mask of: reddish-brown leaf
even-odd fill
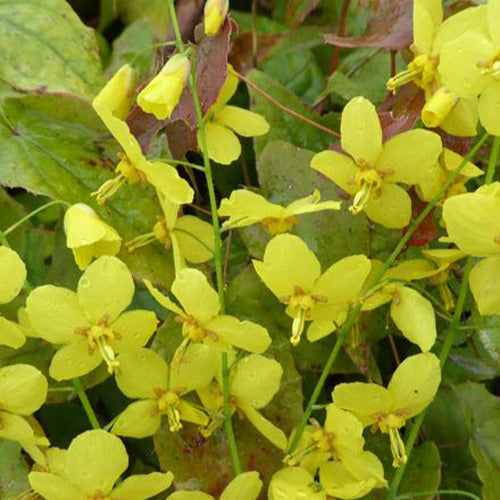
[[[434,208],[424,219],[412,235],[408,243],[408,246],[412,247],[422,247],[437,238],[437,225],[434,216]],[[409,193],[412,200],[412,218],[414,219],[418,217],[427,205],[428,204],[420,199],[412,188]],[[402,233],[405,234],[408,228],[405,228]]]

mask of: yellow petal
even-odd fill
[[[254,268],[261,279],[272,292],[279,298],[291,295],[297,285],[304,291],[308,292],[312,289],[321,272],[320,264],[315,255],[299,237],[287,234],[281,234],[273,238],[267,245],[262,262],[253,260]]]
[[[187,268],[179,271],[172,285],[172,292],[180,303],[187,314],[197,319],[200,323],[204,323],[218,314],[220,308],[220,304],[218,294],[210,285],[206,277],[201,271],[194,269]]]
[[[167,62],[162,69],[141,91],[137,97],[137,104],[147,113],[152,113],[159,120],[163,120],[170,117],[177,105],[187,80],[190,70],[190,64],[189,59],[184,55],[174,54]]]
[[[355,180],[358,168],[350,157],[335,151],[330,150],[326,150],[314,155],[311,161],[311,167],[327,177],[338,185],[342,189],[349,194],[354,195],[358,189]]]
[[[438,27],[441,24],[443,16],[441,0],[414,0],[413,7],[413,42],[417,49],[419,54],[430,54],[433,40]]]
[[[324,426],[325,430],[335,436],[334,446],[336,451],[341,457],[346,450],[350,450],[354,453],[358,453],[362,451],[364,444],[364,440],[362,436],[363,430],[363,425],[353,414],[340,408],[334,404],[329,404],[326,409],[327,414]]]
[[[168,310],[171,311],[180,316],[184,316],[184,311],[170,299],[155,288],[149,280],[143,280],[146,286],[153,297],[159,304]]]
[[[279,389],[283,372],[281,365],[275,360],[255,354],[251,354],[238,362],[236,372],[231,383],[231,394],[234,395],[242,406],[250,406],[259,409],[268,405]]]
[[[178,219],[174,230],[176,235],[180,250],[184,258],[189,262],[195,264],[206,262],[213,258],[214,242],[214,233],[212,225],[192,215],[186,215]]]
[[[85,500],[88,498],[84,493],[58,474],[54,474],[45,472],[38,472],[34,471],[29,474],[28,477],[30,484],[33,490],[44,498],[51,500]]]
[[[84,312],[91,322],[96,323],[104,318],[111,322],[116,319],[121,312],[129,306],[132,300],[134,292],[134,283],[130,272],[124,263],[115,257],[107,256],[102,256],[91,264],[79,280],[77,293],[79,301]]]
[[[394,403],[393,410],[405,410],[404,417],[407,419],[419,414],[433,399],[439,387],[441,379],[441,371],[439,359],[433,354],[428,352],[424,354],[419,354],[406,358],[399,366],[394,373],[388,386],[388,390],[394,399]]]
[[[176,491],[167,497],[167,500],[214,500],[214,497],[203,492],[197,491]]]
[[[229,5],[229,0],[209,0],[205,3],[204,12],[204,16],[205,36],[215,36],[218,32],[226,17],[228,11]]]
[[[148,161],[141,164],[140,168],[145,174],[148,182],[152,185],[166,198],[173,203],[178,204],[190,203],[193,201],[194,191],[186,180],[180,177],[175,167],[159,161],[151,162]]]
[[[354,255],[341,259],[328,268],[320,277],[314,286],[312,294],[327,298],[327,305],[337,311],[347,310],[353,301],[358,298],[364,283],[371,270],[371,263],[369,259],[363,255]]]
[[[453,92],[452,92],[444,86],[437,89],[427,100],[422,110],[421,115],[422,120],[425,126],[431,128],[438,127],[450,113],[458,101],[458,96]]]
[[[370,101],[363,97],[355,97],[349,101],[342,112],[341,125],[341,141],[342,149],[352,157],[358,164],[363,163],[373,166],[376,162],[382,147],[382,130],[375,106]]]
[[[287,467],[280,470],[273,475],[269,487],[268,495],[268,500],[326,500],[327,497],[325,491],[318,491],[315,485],[313,476],[306,470],[300,467]]]
[[[0,410],[0,421],[3,423],[0,427],[0,438],[3,438],[19,442],[20,443],[34,440],[34,433],[32,428],[24,418],[15,414]]]
[[[184,421],[192,423],[196,425],[204,427],[209,424],[210,420],[207,414],[203,411],[199,409],[195,406],[181,399],[179,403],[179,418]]]
[[[169,389],[184,394],[193,390],[208,386],[214,377],[217,369],[219,358],[219,353],[210,346],[202,343],[190,343],[187,348],[181,347],[174,355],[171,365],[170,372]]]
[[[393,399],[391,393],[385,388],[377,384],[369,383],[354,382],[352,383],[343,383],[335,386],[332,396],[333,401],[338,407],[352,412],[357,415],[368,417],[378,413],[385,413],[391,410],[393,405]]]
[[[265,118],[259,114],[237,106],[226,105],[214,115],[214,120],[218,123],[233,130],[238,135],[246,137],[253,137],[262,135],[267,133],[270,128],[269,124]]]
[[[337,327],[335,321],[321,321],[313,321],[309,326],[307,330],[307,338],[310,342],[314,342],[323,338],[336,330]]]
[[[480,313],[482,315],[500,314],[500,290],[498,285],[500,278],[500,256],[494,256],[483,260],[476,264],[470,273],[469,284]]]
[[[384,143],[381,154],[376,165],[376,169],[387,176],[383,178],[389,182],[398,182],[410,185],[417,184],[426,173],[427,169],[433,166],[437,161],[442,150],[442,143],[440,137],[433,132],[421,129],[416,129],[396,135]]]
[[[114,489],[110,495],[110,499],[123,500],[134,500],[147,499],[159,494],[160,493],[169,488],[173,481],[174,475],[170,472],[165,473],[155,472],[147,474],[139,474],[128,477]]]
[[[98,350],[90,354],[87,340],[82,339],[62,346],[55,354],[50,365],[49,373],[51,377],[58,381],[63,380],[67,380],[85,375],[100,365],[103,360]]]
[[[416,291],[408,287],[398,287],[391,305],[391,317],[398,328],[409,341],[418,345],[423,352],[429,351],[435,342],[437,333],[436,331],[435,314],[431,303]]]
[[[431,276],[436,273],[437,269],[435,264],[426,259],[411,259],[400,262],[385,273],[385,278],[390,278],[407,281],[413,281],[411,280],[422,279]]]
[[[54,344],[64,343],[69,342],[75,339],[75,329],[80,328],[86,328],[91,325],[83,312],[76,293],[67,289],[50,285],[44,285],[33,290],[28,297],[26,310],[29,321],[33,329],[43,338]]]
[[[242,407],[241,409],[245,415],[255,428],[267,439],[278,448],[281,450],[285,450],[287,446],[287,438],[284,432],[267,419],[253,407]]]
[[[160,427],[161,421],[161,415],[158,411],[158,405],[156,400],[148,399],[146,400],[140,400],[130,404],[118,417],[111,430],[114,434],[126,437],[143,438],[154,435]]]
[[[93,430],[82,433],[73,439],[67,451],[65,476],[71,478],[72,483],[90,496],[94,496],[97,491],[108,493],[121,475],[128,467],[128,457],[125,447],[119,438],[103,430]]]
[[[271,339],[266,328],[250,321],[241,321],[232,316],[222,315],[214,318],[203,325],[208,331],[214,332],[219,337],[221,342],[225,343],[244,350],[255,353],[261,353],[267,350],[271,343]]]
[[[27,273],[25,265],[16,252],[5,246],[0,246],[0,275],[2,278],[0,282],[0,304],[4,304],[9,302],[15,298],[19,293],[25,281]]]
[[[497,240],[500,236],[500,220],[498,216],[500,212],[500,197],[477,192],[458,195],[447,199],[443,206],[443,216],[450,239],[466,254],[481,257],[494,255],[500,253],[500,244]]]
[[[370,479],[374,481],[376,487],[387,487],[387,482],[384,477],[384,469],[382,463],[375,454],[367,451],[362,451],[361,453],[345,452],[343,456],[343,462],[349,472],[357,478]]]
[[[151,311],[141,310],[135,310],[126,312],[119,316],[117,320],[113,322],[110,326],[114,332],[118,333],[118,338],[111,342],[111,346],[117,352],[121,352],[142,347],[147,343],[156,330],[158,323],[155,313]]]
[[[481,69],[477,63],[482,60],[489,61],[492,57],[495,51],[492,43],[486,35],[481,32],[475,31],[466,31],[455,39],[443,45],[440,56],[439,72],[442,76],[445,86],[459,97],[466,98],[472,98],[478,95],[484,88],[488,81],[488,76],[481,74]]]
[[[26,339],[24,334],[20,327],[15,323],[4,318],[0,315],[0,345],[8,346],[16,349],[20,347],[25,343]]]
[[[216,103],[211,107],[207,113],[207,115],[217,111],[221,109],[231,98],[235,93],[239,84],[239,80],[234,71],[232,66],[228,63],[227,71],[227,75],[223,85],[220,90],[217,99]]]
[[[299,215],[308,213],[312,213],[324,210],[339,210],[341,206],[341,202],[335,201],[327,201],[321,202],[321,193],[316,189],[311,195],[297,200],[293,202],[286,207],[287,211],[294,215]]]
[[[30,365],[24,364],[16,364],[0,368],[0,398],[2,409],[14,413],[21,415],[30,415],[39,409],[45,401],[47,395],[48,385],[46,378],[38,369]]]
[[[160,355],[155,352],[145,348],[140,348],[135,350],[121,353],[117,358],[120,368],[116,370],[115,377],[119,390],[129,398],[148,398],[152,399],[156,398],[155,387],[166,391],[168,378],[168,366],[165,360]]]
[[[411,217],[411,200],[407,192],[398,185],[386,182],[382,182],[381,191],[379,196],[372,196],[364,207],[364,211],[369,218],[375,222],[389,228],[400,229],[409,224]]]
[[[206,138],[209,157],[220,164],[227,165],[238,159],[241,153],[241,145],[238,138],[233,131],[226,127],[213,122],[207,121],[205,125]],[[197,133],[198,146],[201,148],[200,132]]]
[[[489,85],[482,93],[479,99],[479,116],[481,123],[487,131],[489,133],[496,136],[500,136],[500,120],[499,116],[500,108],[500,82],[494,82]]]
[[[371,478],[363,479],[358,478],[351,473],[342,462],[338,461],[328,462],[321,465],[320,470],[320,481],[326,494],[336,498],[347,499],[353,499],[362,497],[371,491],[375,485],[375,481]]]
[[[219,500],[255,500],[257,499],[262,488],[263,484],[259,477],[259,473],[256,471],[241,473],[233,479],[227,486],[221,495]]]
[[[443,148],[442,159],[445,168],[450,172],[454,172],[462,163],[464,159],[462,156],[447,148]],[[469,178],[476,177],[484,174],[484,172],[480,168],[476,167],[473,163],[469,161],[465,165],[460,171],[460,175]]]
[[[486,7],[487,11],[487,19],[489,27],[489,33],[492,40],[496,47],[500,47],[500,2],[497,0],[489,0]]]
[[[440,124],[440,128],[449,134],[464,137],[471,137],[476,135],[479,118],[478,111],[478,101],[476,97],[471,99],[459,99],[453,108]]]

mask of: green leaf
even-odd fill
[[[485,326],[477,330],[473,336],[474,345],[476,346],[481,360],[495,370],[497,374],[500,373],[500,318],[496,316],[481,317],[477,315],[476,321],[486,324]]]
[[[162,0],[118,0],[115,5],[120,16],[125,24],[130,24],[138,19],[144,19],[148,21],[152,28],[156,39],[164,40],[170,25],[168,13],[168,6],[166,1]]]
[[[27,463],[21,455],[21,446],[17,443],[0,438],[0,499],[10,500],[15,496],[31,490],[27,477],[30,469]]]
[[[500,467],[490,456],[486,451],[473,441],[471,441],[470,446],[471,452],[477,463],[477,472],[483,484],[483,491],[482,489],[483,500],[497,500],[500,496]]]
[[[95,36],[93,30],[85,26],[65,0],[4,0],[0,5],[0,45],[2,49],[2,63],[0,67],[0,79],[15,89],[29,91],[69,92],[89,100],[95,95],[103,84],[101,65]]]
[[[86,102],[72,95],[41,95],[5,99],[3,106],[3,116],[0,120],[0,147],[2,151],[2,161],[0,165],[0,183],[12,187],[21,187],[29,191],[72,203],[83,202],[93,207],[105,221],[113,225],[125,242],[140,234],[150,232],[160,211],[151,188],[141,185],[123,186],[116,195],[101,208],[89,194],[98,189],[103,182],[114,177],[113,164],[107,157],[110,153],[110,146],[115,147],[96,115]],[[132,255],[123,249],[119,256],[137,277],[150,279],[168,285],[173,277],[173,265],[170,256],[158,245],[154,244]]]

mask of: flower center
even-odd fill
[[[380,192],[382,183],[382,176],[375,169],[367,167],[369,168],[362,168],[356,173],[354,181],[359,188],[358,192],[355,194],[352,206],[348,208],[352,213],[356,214],[362,211],[371,197],[376,196],[376,197],[380,196]]]
[[[210,333],[200,326],[198,321],[196,318],[189,316],[184,317],[178,316],[175,320],[182,322],[182,333],[185,338],[190,340],[194,342],[200,342],[204,340],[207,336]]]
[[[399,433],[399,429],[404,426],[406,421],[403,410],[395,413],[373,415],[372,417],[376,421],[371,431],[376,431],[377,427],[383,433],[389,434],[392,456],[393,454],[393,467],[398,467],[407,462],[407,457],[404,443],[403,442]]]
[[[483,75],[489,76],[495,80],[500,80],[500,52],[492,57],[489,61],[478,61],[477,65]]]
[[[163,217],[158,217],[158,220],[154,226],[152,231],[148,233],[143,234],[127,242],[126,245],[127,249],[131,252],[148,245],[156,240],[163,244],[167,250],[171,248],[172,242],[171,244],[170,232],[167,226],[166,221]]]
[[[273,235],[288,232],[293,226],[299,222],[298,218],[294,216],[290,216],[285,218],[279,218],[269,217],[262,220],[260,224],[265,228],[267,232]]]
[[[111,498],[107,496],[103,493],[101,491],[97,491],[94,495],[91,500],[111,500]]]
[[[429,57],[428,55],[422,54],[416,56],[408,65],[407,69],[397,74],[388,80],[387,85],[387,89],[392,92],[395,92],[397,88],[412,82],[424,90],[430,90],[435,80],[438,61],[436,57]]]
[[[167,416],[170,432],[176,432],[183,428],[180,419],[180,396],[174,391],[166,391],[155,387],[154,391],[158,398],[158,411],[162,414]]]

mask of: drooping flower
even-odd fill
[[[140,438],[155,434],[160,427],[162,416],[167,416],[170,432],[178,432],[182,427],[181,420],[191,422],[201,426],[207,426],[209,419],[205,413],[182,397],[188,393],[208,385],[214,377],[217,364],[215,354],[209,346],[202,344],[191,344],[179,355],[174,355],[170,368],[160,355],[146,348],[121,353],[117,358],[120,367],[115,376],[118,387],[127,397],[140,400],[130,404],[119,416],[112,427],[112,433],[122,436]]]
[[[174,203],[190,203],[193,198],[194,192],[187,182],[181,178],[174,167],[163,162],[146,160],[138,142],[131,132],[125,119],[130,108],[136,77],[132,67],[124,64],[95,98],[92,103],[94,109],[124,151],[115,170],[119,174],[115,179],[105,182],[95,194],[99,203],[103,203],[110,197],[126,182],[133,184],[142,180],[151,184],[167,198]]]
[[[435,396],[441,380],[441,373],[439,360],[432,352],[408,357],[399,366],[394,373],[387,388],[376,384],[356,382],[350,383],[343,383],[336,386],[332,394],[333,401],[336,405],[357,415],[365,425],[372,425],[372,430],[379,430],[383,433],[389,434],[394,461],[392,466],[397,467],[406,462],[407,458],[404,444],[399,434],[399,429],[405,425],[407,420],[417,415],[429,405]]]
[[[450,240],[464,253],[476,257],[485,257],[472,268],[469,278],[470,287],[481,315],[500,314],[500,291],[498,284],[500,277],[500,183],[496,182],[481,187],[473,193],[466,193],[447,199],[443,206],[443,216]]]
[[[5,246],[0,246],[0,304],[5,304],[11,302],[19,293],[26,280],[27,273],[25,264],[15,251]],[[26,339],[20,327],[14,322],[7,319],[0,315],[0,345],[5,345],[14,348],[18,348],[22,346]]]
[[[34,471],[29,474],[28,478],[33,490],[48,500],[106,500],[146,500],[166,490],[172,484],[173,476],[171,472],[163,473],[155,472],[130,476],[115,486],[120,477],[128,467],[129,461],[125,447],[119,438],[103,430],[91,430],[83,433],[73,439],[67,451],[60,456],[61,462],[55,469],[57,472]]]
[[[31,292],[27,300],[27,314],[32,327],[44,339],[54,344],[62,344],[52,359],[49,372],[52,377],[57,380],[71,379],[87,374],[104,361],[110,373],[114,372],[117,366],[116,353],[143,347],[156,330],[157,320],[154,312],[143,310],[124,311],[130,304],[134,294],[134,283],[130,272],[125,265],[115,257],[103,256],[94,261],[86,270],[79,280],[77,293],[65,288],[48,285],[38,287]]]
[[[347,155],[328,149],[315,155],[311,162],[311,167],[328,177],[354,198],[350,211],[355,214],[364,211],[371,220],[390,228],[402,228],[409,223],[411,216],[411,200],[405,189],[398,184],[417,185],[429,169],[436,163],[442,148],[441,140],[438,135],[430,131],[419,129],[413,130],[396,135],[382,145],[382,129],[375,107],[364,97],[356,97],[347,104],[342,112],[341,125],[341,146]]]
[[[241,416],[246,417],[259,432],[278,448],[284,450],[287,444],[287,440],[284,432],[263,416],[259,411],[269,404],[280,388],[281,379],[283,372],[281,365],[275,360],[256,354],[251,354],[239,361],[231,368],[229,376],[229,386],[231,413],[237,412]],[[201,401],[211,417],[211,421],[201,433],[208,436],[223,423],[223,407],[224,403],[222,391],[222,382],[219,369],[217,373],[217,381],[198,391]]]
[[[44,437],[36,436],[34,430],[24,417],[30,416],[42,406],[47,397],[48,385],[46,378],[37,368],[26,364],[16,364],[0,368],[0,437],[19,442],[33,460],[41,465],[45,465],[45,458],[38,446],[48,446],[49,442]]]
[[[158,192],[158,197],[164,215],[159,218],[152,231],[137,237],[130,241],[126,245],[130,252],[147,245],[156,240],[160,242],[167,249],[172,249],[175,266],[177,271],[185,267],[185,261],[194,264],[200,264],[213,258],[214,244],[214,234],[213,227],[208,223],[192,215],[179,216],[180,205],[171,202]]]
[[[473,98],[479,95],[479,117],[482,124],[489,133],[500,137],[500,120],[499,116],[500,102],[500,0],[489,0],[487,5],[477,7],[477,15],[469,20],[469,25],[446,43],[442,46],[439,68],[441,74],[446,85],[459,96],[466,98]]]
[[[311,195],[295,201],[285,207],[269,202],[262,196],[252,191],[244,189],[233,190],[229,199],[224,198],[221,202],[218,214],[230,218],[222,224],[222,229],[227,229],[243,227],[259,223],[272,235],[290,231],[294,225],[299,223],[298,215],[326,210],[339,210],[341,203],[334,201],[320,201],[321,195],[317,189]]]
[[[226,487],[219,498],[219,500],[257,500],[258,497],[262,488],[262,481],[260,480],[258,472],[254,471],[242,473],[235,477]],[[214,496],[198,491],[177,491],[168,496],[167,500],[215,500]]]
[[[110,226],[100,219],[94,210],[86,204],[78,203],[70,207],[66,212],[64,218],[64,227],[66,235],[66,246],[72,250],[75,260],[80,270],[84,270],[91,262],[95,258],[104,255],[109,255],[114,256],[119,252],[121,245],[121,238],[117,232]]]
[[[166,63],[161,70],[141,91],[138,95],[137,100],[138,105],[147,113],[152,113],[159,120],[168,119],[176,107],[187,81],[191,68],[189,58],[182,54],[174,54]]]
[[[178,272],[171,289],[172,293],[180,303],[181,307],[154,288],[150,282],[145,281],[146,285],[153,296],[162,306],[177,315],[176,320],[182,323],[182,334],[184,338],[184,343],[193,342],[201,342],[230,351],[232,346],[251,352],[261,353],[267,349],[271,342],[268,332],[264,327],[249,321],[241,321],[231,315],[220,315],[220,304],[217,292],[211,287],[203,273],[197,269],[185,268]]]
[[[253,265],[260,278],[279,300],[287,305],[286,313],[293,318],[291,342],[295,345],[299,343],[306,321],[314,321],[309,329],[323,328],[326,322],[329,327],[327,334],[335,329],[335,322],[340,323],[344,320],[345,314],[357,298],[371,267],[369,259],[363,255],[355,255],[339,260],[322,273],[320,263],[314,254],[298,236],[283,234],[274,237],[268,244],[265,251],[263,261],[254,260]]]
[[[207,0],[204,9],[204,18],[205,36],[215,36],[226,19],[229,7],[229,0]]]
[[[269,125],[264,117],[252,111],[227,104],[236,91],[238,84],[238,79],[232,67],[228,64],[228,73],[225,81],[213,106],[209,109],[204,117],[204,122],[209,158],[219,163],[227,165],[231,163],[241,155],[241,144],[236,134],[246,137],[254,137],[268,133]],[[198,130],[198,147],[201,145],[200,133]]]
[[[314,477],[305,469],[300,467],[286,467],[276,472],[272,477],[269,485],[268,496],[268,500],[301,500],[305,499],[312,500],[327,500],[327,495],[320,485],[314,481]]]

